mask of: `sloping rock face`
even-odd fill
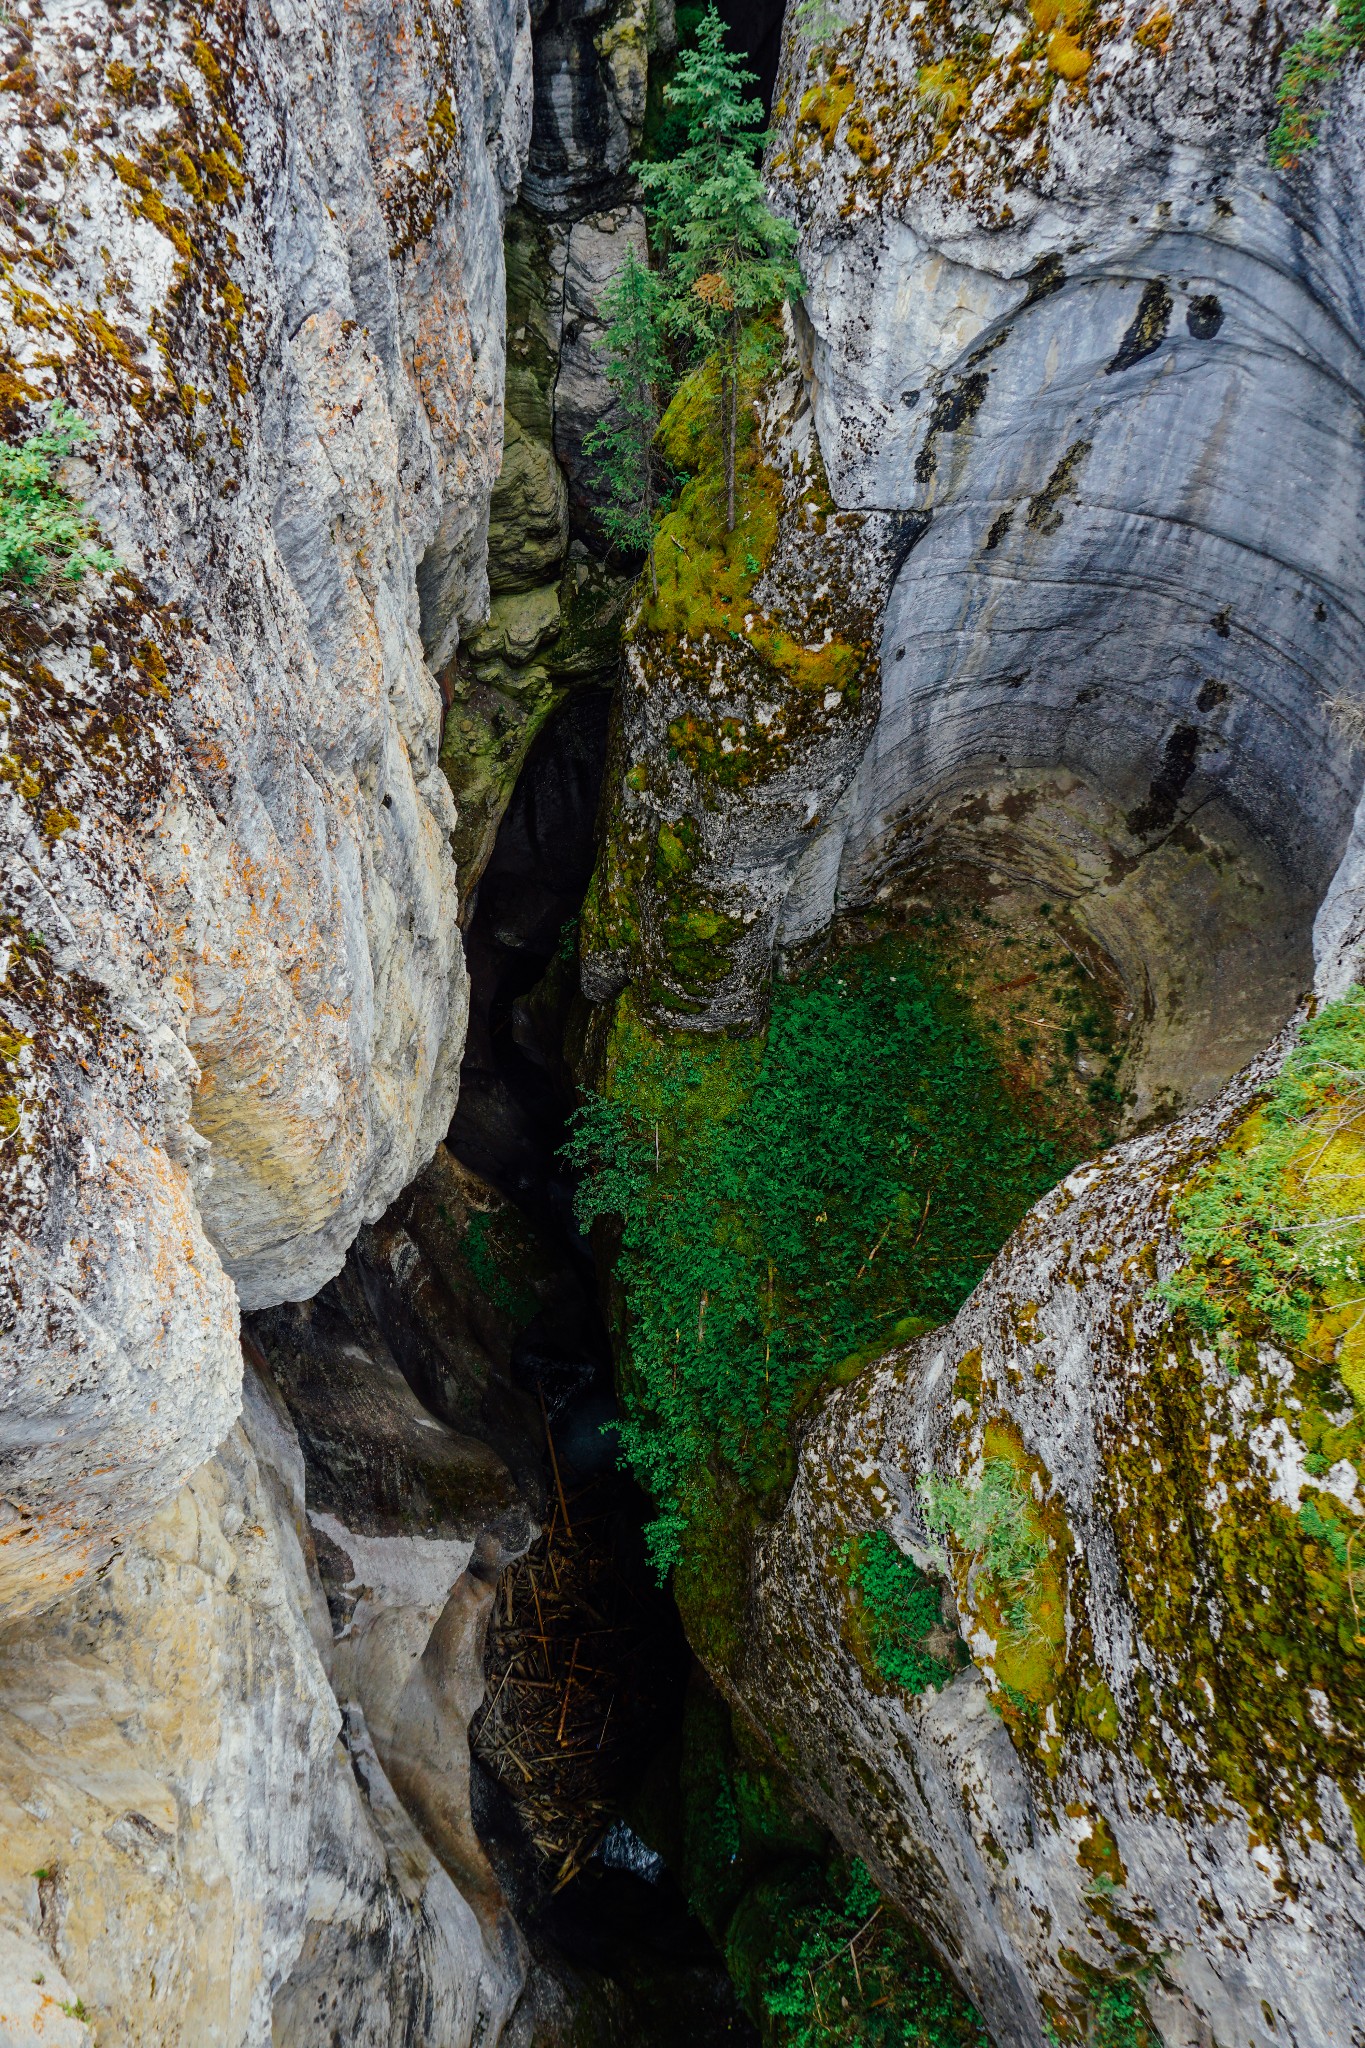
[[[432,1848],[375,1750],[384,1745],[400,1781],[425,1727],[462,1740],[461,1694],[480,1681],[478,1610],[492,1592],[466,1570],[475,1544],[391,1538],[376,1558],[357,1556],[351,1602],[385,1610],[410,1654],[388,1659],[400,1703],[373,1737],[356,1703],[342,1717],[328,1677],[334,1649],[305,1510],[304,1459],[280,1399],[247,1370],[245,1413],[221,1451],[134,1537],[106,1573],[46,1615],[5,1632],[0,1664],[0,2034],[16,2048],[106,2042],[128,2048],[188,2048],[188,2044],[355,2043],[358,2048],[395,2048],[416,2038],[466,2045],[496,2036],[519,1991],[525,1966],[519,1942],[490,1900],[456,1887],[445,1842]]]
[[[777,1738],[812,1804],[928,1929],[1003,2045],[1094,2037],[1106,1994],[1126,1980],[1169,2048],[1293,2039],[1339,2048],[1359,2041],[1365,1977],[1359,1633],[1342,1647],[1316,1607],[1297,1512],[1310,1485],[1354,1502],[1357,1481],[1349,1463],[1313,1479],[1294,1431],[1304,1385],[1291,1358],[1266,1345],[1246,1372],[1179,1329],[1155,1289],[1185,1258],[1170,1212],[1172,1196],[1236,1125],[1279,1056],[1272,1054],[1205,1109],[1074,1174],[1028,1218],[953,1324],[881,1362],[830,1401],[802,1447],[797,1483],[779,1524],[759,1537],[744,1658],[734,1680],[743,1710]],[[974,1663],[912,1700],[858,1656],[842,1556],[851,1537],[874,1525],[941,1582]],[[952,1564],[926,1520],[924,1485],[932,1476],[972,1486],[1004,1462],[1036,1505],[1050,1542],[1022,1628],[999,1611],[985,1564]]]
[[[502,211],[526,152],[530,112],[529,20],[517,4],[97,9],[76,2],[7,16],[3,332],[6,426],[22,436],[60,392],[98,432],[68,472],[122,566],[70,597],[5,598],[5,1208],[3,1606],[12,1611],[49,1597],[173,1493],[230,1428],[239,1396],[236,1308],[307,1295],[339,1267],[359,1224],[379,1213],[444,1133],[455,1097],[465,1002],[448,789],[437,764],[441,701],[429,667],[486,608],[483,534],[502,441]]]
[[[790,939],[819,928],[835,902],[867,899],[887,865],[967,855],[1038,879],[1069,901],[1121,967],[1147,1031],[1136,1110],[1205,1099],[1282,1024],[1311,978],[1309,935],[1351,832],[1362,768],[1355,657],[1365,550],[1365,482],[1357,436],[1363,383],[1359,184],[1365,135],[1359,71],[1335,89],[1322,147],[1287,177],[1271,173],[1266,152],[1280,51],[1311,19],[1305,8],[1164,11],[1134,4],[1071,34],[1071,14],[1006,13],[986,41],[960,7],[912,18],[877,8],[824,52],[788,44],[775,184],[802,228],[812,405],[837,502],[910,510],[924,525],[885,608],[881,718],[860,769],[794,889],[783,920]]]

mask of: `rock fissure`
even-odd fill
[[[16,1],[0,27],[0,725],[0,2036],[22,2048],[761,2044],[761,2048],[1254,2048],[1365,2043],[1362,1449],[1365,485],[1360,22],[1288,0],[1199,11],[1047,0],[987,22],[972,0],[730,8],[771,113],[765,188],[800,240],[798,302],[744,322],[732,388],[674,332],[653,577],[608,546],[590,430],[610,412],[602,296],[627,251],[656,266],[634,167],[678,147],[666,90],[699,15],[637,0],[240,0]],[[86,424],[37,484],[20,470],[61,403]]]

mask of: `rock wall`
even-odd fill
[[[448,790],[437,764],[441,704],[430,666],[486,608],[483,532],[502,439],[502,213],[526,152],[530,113],[529,21],[516,5],[454,6],[39,7],[7,18],[2,392],[10,431],[23,435],[61,393],[97,432],[66,472],[121,566],[79,590],[5,593],[5,1263],[3,1603],[9,1610],[46,1599],[173,1494],[229,1429],[239,1398],[235,1308],[310,1294],[443,1135],[454,1102],[465,1003]]]
[[[674,48],[672,13],[626,0],[597,0],[586,8],[551,7],[536,19],[534,131],[521,200],[507,221],[507,383],[503,463],[491,506],[488,573],[494,601],[485,627],[467,639],[441,679],[451,705],[441,759],[461,813],[454,844],[468,900],[491,852],[494,835],[538,731],[571,689],[615,686],[631,567],[615,559],[596,515],[595,480],[581,440],[612,403],[600,346],[605,330],[600,298],[629,246],[645,251],[644,217],[626,171],[644,125],[649,57]]]
[[[924,524],[884,616],[882,717],[856,778],[794,888],[784,926],[795,937],[875,888],[887,865],[969,853],[1055,886],[1120,964],[1147,1030],[1136,1111],[1210,1095],[1282,1023],[1311,979],[1310,930],[1345,848],[1362,782],[1356,668],[1365,541],[1359,211],[1345,199],[1361,175],[1360,77],[1337,89],[1323,148],[1288,177],[1270,173],[1266,151],[1280,51],[1309,12],[1160,15],[1134,6],[1073,37],[1009,16],[986,53],[965,54],[957,15],[911,25],[876,11],[823,55],[789,46],[777,188],[802,225],[813,407],[838,501],[910,509]],[[917,82],[947,63],[947,102]]]
[[[487,611],[487,506],[501,458],[504,355],[503,215],[527,153],[531,105],[530,19],[519,5],[344,6],[38,7],[5,17],[0,402],[9,439],[35,431],[58,394],[95,430],[61,474],[118,560],[112,574],[3,592],[3,956],[0,1107],[4,1282],[0,1361],[0,2034],[9,2042],[237,2044],[495,2039],[521,1990],[525,1956],[469,1827],[466,1728],[481,1695],[482,1626],[499,1564],[534,1528],[522,1489],[486,1440],[461,1438],[421,1407],[383,1350],[372,1364],[352,1331],[350,1382],[370,1409],[369,1465],[385,1457],[404,1515],[362,1502],[315,1530],[294,1421],[266,1379],[242,1371],[238,1310],[310,1297],[434,1151],[454,1107],[467,1001],[436,670]]]
[[[801,948],[843,907],[871,901],[891,874],[965,860],[1041,883],[1118,964],[1140,1025],[1129,1078],[1137,1119],[1209,1096],[1281,1026],[1314,977],[1312,930],[1346,849],[1362,784],[1357,668],[1365,520],[1358,426],[1363,392],[1359,212],[1346,197],[1360,180],[1361,84],[1352,73],[1336,89],[1324,144],[1289,176],[1270,172],[1266,151],[1280,51],[1309,12],[1162,15],[1133,6],[1075,36],[1008,12],[985,43],[965,9],[863,11],[827,44],[789,33],[775,111],[772,189],[799,225],[805,290],[797,334],[830,495],[840,512],[894,516],[900,557],[879,618],[878,706],[850,767],[821,782],[804,819],[758,824],[768,785],[756,769],[742,804],[707,805],[708,868],[749,935],[693,1014],[710,1028],[757,1008],[773,945]],[[732,709],[699,692],[687,713],[720,744]],[[843,584],[853,619],[878,571]]]
[[[481,1684],[478,1638],[459,1649],[483,1582],[467,1570],[474,1544],[387,1538],[401,1570],[387,1572],[384,1537],[354,1559],[373,1620],[408,1646],[388,1659],[412,1711],[396,1714],[383,1698],[373,1731],[353,1700],[344,1720],[328,1677],[335,1650],[305,1509],[303,1458],[284,1404],[248,1370],[245,1412],[221,1451],[125,1545],[109,1569],[45,1615],[5,1631],[0,1659],[0,2034],[17,2048],[102,2042],[129,2048],[348,2041],[362,2048],[395,2048],[417,2036],[463,2047],[496,2035],[520,1988],[524,1964],[518,1939],[486,1897],[456,1888],[446,1845],[429,1846],[404,1771],[422,1721],[411,1695]]]

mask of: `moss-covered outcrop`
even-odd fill
[[[583,919],[584,986],[599,998],[633,981],[644,1009],[662,1021],[710,1029],[759,1019],[781,902],[804,847],[854,771],[876,716],[878,608],[904,535],[898,521],[881,514],[841,514],[830,499],[791,345],[774,326],[758,326],[748,335],[741,381],[737,523],[726,531],[717,371],[709,363],[682,384],[658,436],[680,486],[656,538],[657,595],[644,582],[627,633],[627,660],[605,842]]]
[[[1365,1892],[1365,1733],[1357,1575],[1358,1431],[1346,1291],[1360,1242],[1356,1114],[1359,997],[1311,1028],[1280,1081],[1285,1043],[1207,1110],[1074,1173],[1030,1215],[952,1323],[877,1362],[830,1399],[801,1445],[795,1489],[776,1523],[754,1525],[748,1597],[736,1609],[722,1681],[753,1722],[770,1729],[802,1797],[925,1927],[980,2005],[998,2043],[1105,2039],[1118,2021],[1153,2038],[1350,2040],[1361,2002],[1353,1922]],[[948,1582],[972,1665],[917,1693],[881,1684],[848,1620],[848,1555],[876,1539]],[[1272,1235],[1302,1297],[1294,1330],[1263,1278]],[[1304,1225],[1325,1222],[1331,1249],[1307,1252]],[[1239,1919],[1234,1953],[1225,1936],[1231,1901]],[[1208,1216],[1221,1200],[1221,1244]]]

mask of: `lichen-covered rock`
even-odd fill
[[[557,375],[554,390],[554,433],[556,452],[569,482],[571,518],[576,531],[607,553],[607,539],[594,515],[603,499],[593,463],[584,452],[585,437],[610,411],[613,399],[603,347],[607,325],[601,310],[604,291],[623,265],[628,247],[643,261],[648,260],[644,217],[639,205],[626,205],[572,222],[564,240]]]
[[[1271,172],[1267,151],[1281,51],[1314,15],[1308,6],[1162,9],[1140,0],[1096,18],[1070,7],[1008,10],[986,30],[970,7],[870,8],[824,47],[788,38],[771,169],[778,201],[800,223],[811,403],[836,502],[903,509],[923,530],[895,580],[882,627],[882,704],[875,735],[783,912],[791,943],[821,929],[836,902],[866,899],[887,864],[968,857],[1030,877],[1068,901],[1124,971],[1145,1040],[1134,1069],[1137,1114],[1208,1096],[1284,1022],[1311,976],[1310,930],[1346,845],[1363,778],[1352,652],[1365,551],[1365,481],[1357,425],[1365,380],[1359,208],[1365,93],[1357,65],[1333,88],[1320,146],[1291,174]]]
[[[446,1128],[455,1094],[465,1000],[447,788],[436,761],[441,707],[418,627],[417,568],[432,658],[444,659],[460,619],[483,609],[483,522],[501,445],[501,209],[527,145],[530,25],[521,7],[312,5],[103,10],[67,0],[6,17],[1,396],[10,433],[30,432],[61,393],[98,433],[66,471],[122,566],[75,592],[4,592],[5,1126],[3,1603],[43,1600],[170,1495],[223,1437],[237,1406],[236,1293],[247,1305],[305,1295],[337,1269],[360,1222],[379,1213]]]
[[[524,187],[526,197],[545,220],[571,219],[594,212],[608,199],[622,196],[631,157],[645,120],[649,52],[673,46],[673,9],[654,0],[552,0],[538,18],[535,45],[535,117]]]
[[[711,363],[681,387],[660,429],[663,452],[687,481],[656,538],[657,593],[642,574],[627,635],[619,730],[609,768],[613,811],[583,917],[582,967],[584,992],[599,1002],[633,979],[656,1015],[713,1029],[760,1015],[779,913],[802,857],[857,766],[877,717],[875,640],[880,604],[906,538],[900,521],[875,513],[839,513],[831,499],[795,360],[782,336],[761,330],[750,341],[762,357],[745,378],[735,529],[727,530],[716,369]]]
[[[262,2048],[265,2043],[396,2048],[420,2034],[462,2047],[495,2036],[521,1987],[520,1948],[487,1914],[482,1924],[400,1803],[358,1715],[343,1723],[326,1675],[332,1637],[312,1555],[299,1444],[277,1401],[248,1373],[245,1423],[108,1568],[44,1616],[5,1633],[0,1670],[0,2028],[14,2048],[105,2042],[121,2048]],[[466,1547],[426,1572],[429,1605],[457,1609]]]
[[[1305,1402],[1352,1410],[1310,1364],[1262,1343],[1249,1370],[1181,1324],[1155,1290],[1185,1258],[1170,1203],[1201,1162],[1235,1132],[1283,1046],[1207,1108],[1074,1174],[1028,1218],[951,1325],[880,1362],[831,1399],[801,1447],[796,1488],[775,1526],[759,1534],[747,1626],[729,1684],[746,1714],[771,1733],[814,1808],[927,1928],[1003,2045],[1082,2037],[1119,1993],[1144,2003],[1166,2047],[1286,2038],[1340,2048],[1358,2042],[1365,2000],[1362,1669],[1347,1580],[1329,1584],[1315,1555],[1310,1499],[1355,1498],[1355,1472],[1308,1457],[1299,1438]],[[926,1571],[939,1573],[974,1662],[913,1697],[860,1658],[844,1567],[849,1537],[879,1526]],[[969,1542],[948,1541],[932,1511],[934,1483],[1014,1500],[1030,1553],[1025,1571],[998,1562],[987,1513]]]

